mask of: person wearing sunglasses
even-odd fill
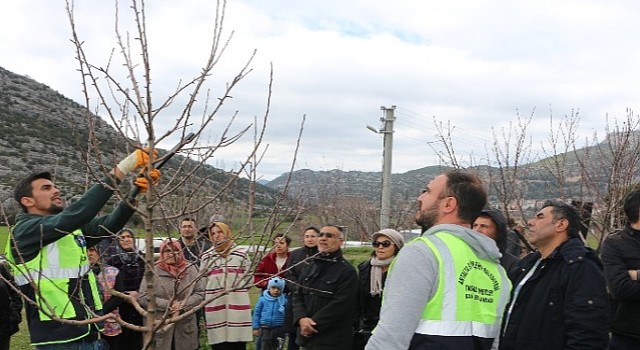
[[[382,294],[384,287],[388,269],[393,259],[398,253],[404,244],[404,238],[398,231],[391,229],[383,229],[373,234],[372,239],[372,244],[375,250],[372,253],[372,258],[362,263],[358,266],[359,274],[359,284],[358,301],[356,331],[354,338],[354,345],[353,349],[363,349],[371,335],[372,331],[378,323],[382,299]]]
[[[470,228],[474,220],[481,212],[487,201],[487,194],[482,181],[476,175],[460,170],[453,170],[436,177],[428,184],[417,200],[416,223],[422,227],[423,234],[403,247],[388,271],[379,322],[366,346],[366,350],[411,349],[457,349],[490,350],[499,336],[502,317],[510,295],[511,285],[506,272],[499,261],[501,255],[498,248],[492,239]]]
[[[299,280],[299,287],[293,295],[293,319],[298,328],[296,343],[306,350],[319,350],[323,349],[342,350],[351,350],[353,336],[352,331],[358,285],[356,269],[342,256],[341,246],[344,241],[343,227],[330,225],[322,228],[318,235],[318,245],[319,253],[303,271]]]

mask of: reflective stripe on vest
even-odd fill
[[[12,233],[7,241],[7,258],[11,263],[21,290],[35,300],[35,305],[26,304],[27,314],[32,346],[68,343],[83,339],[92,333],[96,333],[102,330],[100,324],[72,325],[51,320],[47,314],[52,314],[61,318],[75,320],[84,320],[90,318],[94,311],[99,312],[102,308],[95,277],[89,268],[88,258],[86,254],[86,244],[81,230],[76,230],[71,234],[67,234],[54,242],[42,247],[34,258],[25,262],[20,256],[14,257],[11,248],[15,244]],[[12,232],[20,223],[19,221],[13,228]]]
[[[417,328],[416,333],[441,336],[475,336],[485,338],[493,338],[498,336],[503,312],[509,298],[510,284],[505,271],[499,263],[481,259],[477,257],[469,246],[461,239],[447,232],[438,232],[418,239],[433,251],[438,262],[439,268],[438,286],[435,294],[427,303],[423,311],[422,318]]]
[[[21,286],[32,282],[36,283],[44,279],[64,279],[79,278],[86,274],[89,270],[89,265],[87,260],[78,259],[77,266],[67,267],[61,267],[61,261],[60,244],[71,244],[77,245],[73,234],[62,238],[44,247],[40,251],[36,257],[29,262],[24,264],[16,263],[14,268],[15,272],[15,281],[17,285]],[[68,254],[63,257],[69,259]],[[67,242],[70,238],[71,242]]]
[[[10,248],[8,258],[13,262],[12,267],[14,268],[16,285],[23,286],[33,283],[36,287],[36,301],[39,307],[39,320],[52,320],[43,310],[62,318],[71,319],[77,317],[76,312],[69,298],[68,289],[70,279],[79,279],[88,278],[95,309],[101,311],[102,305],[99,296],[96,280],[93,274],[89,274],[90,269],[83,236],[80,230],[76,230],[72,234],[68,234],[57,240],[43,247],[33,259],[24,263],[12,256]]]

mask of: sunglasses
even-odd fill
[[[385,248],[386,248],[393,244],[393,243],[387,240],[383,241],[376,241],[372,242],[373,247],[377,248],[377,247],[381,246]]]
[[[324,237],[329,238],[329,239],[338,237],[338,235],[332,233],[324,232],[320,232],[318,235],[318,237]]]

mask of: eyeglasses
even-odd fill
[[[383,241],[376,241],[372,242],[373,247],[377,248],[380,246],[386,248],[393,244],[393,243],[387,240]]]
[[[338,235],[333,233],[324,232],[320,232],[318,235],[318,237],[324,237],[329,238],[329,239],[338,237]]]

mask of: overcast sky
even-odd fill
[[[377,0],[323,1],[229,0],[224,25],[226,36],[233,30],[233,38],[210,81],[214,97],[257,49],[250,74],[238,84],[218,121],[223,122],[237,109],[236,131],[264,114],[270,63],[274,70],[273,94],[265,141],[270,146],[257,172],[267,181],[289,170],[302,115],[307,117],[295,169],[381,171],[382,137],[365,128],[368,124],[380,129],[381,106],[397,106],[394,138],[393,173],[400,173],[438,163],[433,148],[444,149],[437,142],[434,120],[455,126],[452,137],[458,158],[477,163],[486,160],[493,133],[515,121],[518,113],[525,118],[534,114],[530,129],[534,157],[549,134],[551,114],[556,122],[573,111],[579,111],[579,136],[605,135],[606,117],[624,119],[627,109],[638,110],[640,87],[640,2],[636,0],[608,1],[508,1],[455,1]],[[0,66],[39,81],[80,103],[84,102],[70,28],[63,0],[4,1],[0,13]],[[167,96],[179,83],[197,75],[207,56],[215,17],[215,0],[155,0],[147,2],[148,33],[156,102]],[[115,44],[113,2],[102,0],[84,0],[76,4],[76,25],[92,63],[104,67]],[[246,156],[254,135],[249,133],[241,142],[217,154],[213,164],[219,167],[234,168]],[[157,126],[162,132],[176,117],[176,107],[160,114]],[[121,24],[125,26],[130,18],[127,1],[120,1]],[[222,123],[209,129],[203,140],[219,137]]]

